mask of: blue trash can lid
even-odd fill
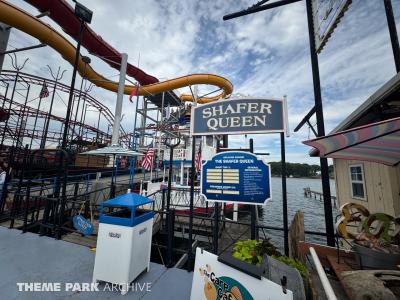
[[[153,200],[147,197],[145,197],[135,193],[130,193],[128,194],[124,194],[103,202],[103,206],[113,206],[132,207],[136,207],[155,202]]]

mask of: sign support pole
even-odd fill
[[[213,236],[213,253],[217,255],[218,255],[218,243],[219,223],[219,204],[218,202],[214,202],[214,217]],[[223,147],[226,148],[228,147],[228,141],[224,139],[223,142]],[[217,148],[217,153],[220,152],[220,144],[218,141]]]
[[[398,74],[400,71],[400,52],[399,43],[396,26],[391,0],[384,0],[385,9],[387,20],[389,31],[391,42],[393,53],[395,63],[396,71]]]
[[[324,136],[325,134],[321,92],[318,61],[318,56],[316,50],[312,5],[312,0],[306,0],[306,7],[307,13],[310,48],[312,70],[315,102],[315,110],[317,121],[318,136]],[[331,196],[329,180],[328,162],[326,158],[320,158],[322,187],[324,200],[325,223],[327,238],[327,246],[335,246],[335,240],[334,225],[332,211]],[[253,7],[242,11],[223,16],[224,21],[231,19],[277,7],[301,1],[302,0],[282,0],[276,2],[264,5]]]
[[[174,148],[178,146],[180,143],[180,139],[179,137],[177,143],[173,144],[168,143],[166,139],[165,145],[170,149],[169,167],[168,180],[167,199],[167,213],[169,213],[170,207],[170,203],[172,184],[172,177],[173,171],[172,173],[173,165],[173,154]]]
[[[250,208],[251,212],[251,240],[258,240],[258,237],[256,225],[256,216],[258,208],[256,206],[252,205]],[[251,138],[249,141],[249,151],[250,153],[254,153],[254,140]]]
[[[313,22],[312,1],[310,0],[306,0],[306,4],[308,24],[310,48],[311,63],[312,69],[314,91],[315,103],[315,111],[317,122],[317,128],[318,136],[320,137],[325,135],[324,121],[322,101],[319,70],[318,60],[318,56],[316,51],[314,26]],[[335,245],[335,238],[333,216],[332,211],[331,196],[328,165],[327,158],[320,157],[320,160],[322,185],[324,204],[325,223],[327,236],[327,245],[334,247]]]
[[[287,202],[287,187],[286,180],[287,176],[286,169],[285,146],[285,134],[283,131],[281,134],[280,132],[281,146],[281,169],[282,191],[282,200],[283,216],[284,238],[284,251],[286,256],[290,255],[289,254],[288,235],[288,223]]]
[[[196,136],[192,135],[192,147],[191,168],[191,173],[190,194],[190,202],[189,211],[190,209],[189,218],[189,233],[188,244],[189,242],[188,249],[188,263],[187,267],[188,271],[192,271],[193,259],[192,247],[193,241],[192,231],[193,227],[193,214],[194,192],[194,188],[195,166],[195,162],[196,140]]]

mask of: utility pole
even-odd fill
[[[78,67],[80,55],[80,50],[84,31],[85,27],[85,23],[90,24],[92,17],[92,12],[87,8],[75,0],[75,9],[74,14],[80,21],[80,30],[78,39],[77,44],[75,59],[72,77],[67,108],[66,116],[63,133],[62,140],[61,148],[65,150],[67,143],[67,138],[69,130],[69,124],[71,116],[71,109],[74,91],[75,85],[76,75]]]
[[[128,56],[126,53],[122,53],[120,69],[120,73],[119,82],[118,88],[117,101],[115,109],[115,117],[114,121],[112,134],[111,145],[115,145],[118,144],[119,136],[119,132],[121,119],[122,109],[124,91],[125,85],[125,81],[127,66],[127,62]]]

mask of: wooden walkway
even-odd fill
[[[308,198],[312,198],[321,200],[321,202],[324,198],[323,193],[316,191],[311,190],[310,187],[305,187],[307,188],[303,188],[304,193],[304,197]],[[337,197],[332,195],[331,194],[331,199],[335,208],[337,207]]]
[[[151,262],[149,272],[142,273],[135,281],[138,285],[133,285],[133,290],[129,291],[127,295],[122,295],[113,289],[105,289],[105,283],[100,283],[99,291],[87,292],[72,290],[67,291],[63,288],[68,283],[88,283],[92,282],[93,269],[95,258],[95,253],[84,247],[28,232],[24,234],[17,230],[11,230],[0,227],[0,239],[1,243],[0,252],[0,281],[1,299],[39,299],[43,300],[60,299],[94,299],[98,300],[121,299],[134,299],[138,300],[159,299],[189,299],[190,295],[193,272],[189,272],[175,268],[167,268],[160,264]],[[57,292],[29,292],[19,291],[16,282],[28,283],[33,282],[48,283],[57,282],[61,283],[61,290]],[[151,289],[141,289],[140,286],[146,286]]]

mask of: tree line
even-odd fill
[[[304,163],[293,163],[287,162],[286,165],[287,176],[290,177],[319,177],[321,169],[320,166],[315,164],[311,165]],[[281,166],[281,162],[270,162],[271,170],[271,175],[274,176],[281,176],[282,172]],[[333,165],[329,165],[329,173],[331,178],[333,178]]]

